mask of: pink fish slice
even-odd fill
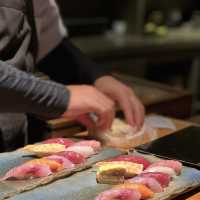
[[[141,195],[138,191],[130,189],[110,189],[112,190],[108,190],[104,192],[103,192],[97,196],[95,200],[139,200],[141,199]]]
[[[178,161],[172,160],[163,160],[156,162],[150,165],[149,167],[155,167],[159,166],[172,168],[174,171],[175,169],[175,171],[177,175],[180,174],[181,171],[183,166],[182,167],[182,163]]]
[[[86,160],[85,160],[84,156],[79,153],[70,151],[65,151],[57,153],[55,155],[61,156],[69,160],[76,165],[77,164],[81,164],[85,163]]]
[[[71,161],[66,158],[62,156],[54,155],[50,155],[52,156],[45,157],[46,159],[53,160],[63,165],[65,169],[67,169],[71,170],[75,168],[75,164],[71,162]]]
[[[95,152],[98,152],[101,148],[101,143],[99,141],[93,140],[82,140],[84,141],[77,142],[74,144],[70,146],[89,146],[93,148]]]
[[[23,164],[23,165],[13,168],[7,172],[3,178],[1,178],[2,181],[10,179],[19,179],[19,180],[23,179],[44,177],[48,176],[53,173],[52,172],[48,166],[44,165],[39,165],[27,164]]]
[[[146,186],[151,190],[156,193],[164,192],[163,191],[163,189],[160,183],[155,179],[151,177],[146,177],[139,176],[135,177],[131,179],[127,180],[127,182],[133,183],[137,183],[142,184]]]
[[[145,169],[151,165],[151,163],[147,160],[141,156],[129,155],[121,155],[114,158],[110,159],[107,160],[110,161],[126,161],[135,163],[140,164],[142,164],[144,168]]]
[[[155,172],[147,172],[149,173],[145,172],[147,173],[143,173],[139,176],[146,177],[150,177],[155,179],[160,183],[162,187],[166,187],[168,186],[170,181],[171,181],[171,176],[167,174],[163,173]]]
[[[51,138],[49,139],[48,139],[42,142],[42,143],[47,144],[54,144],[55,143],[56,144],[60,144],[65,145],[66,148],[74,144],[75,142],[69,139],[65,138]]]
[[[90,146],[81,146],[75,145],[77,146],[71,146],[66,149],[66,151],[70,151],[74,152],[79,153],[85,157],[86,158],[90,157],[95,154],[96,154],[96,153],[92,147]]]

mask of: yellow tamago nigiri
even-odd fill
[[[98,173],[109,175],[109,174],[113,175],[117,175],[117,170],[121,169],[121,171],[125,171],[124,172],[123,176],[127,178],[130,177],[132,177],[141,173],[142,173],[143,169],[143,165],[141,164],[134,163],[126,161],[113,161],[111,162],[101,162],[96,165],[98,168]],[[121,175],[123,174],[118,174]]]

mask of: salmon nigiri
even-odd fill
[[[26,162],[28,164],[34,164],[32,165],[36,164],[49,166],[49,168],[50,168],[52,172],[56,172],[61,170],[65,168],[64,167],[63,164],[61,164],[58,162],[54,160],[50,160],[45,158],[40,158],[42,159],[36,159]]]
[[[159,182],[155,179],[151,177],[146,177],[138,176],[127,180],[127,182],[132,183],[138,183],[143,184],[149,188],[151,190],[156,193],[158,193],[163,192],[163,188]]]
[[[54,155],[50,155],[52,156],[44,157],[49,160],[53,160],[63,165],[64,168],[70,170],[74,169],[75,165],[74,163],[73,163],[69,160],[62,156]]]
[[[154,192],[152,192],[149,188],[142,184],[134,183],[126,183],[122,184],[114,186],[114,189],[131,189],[136,190],[142,195],[142,199],[146,199],[151,198],[154,196]]]

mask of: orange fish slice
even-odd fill
[[[35,159],[27,162],[29,164],[36,164],[45,165],[50,166],[48,167],[52,170],[50,171],[56,172],[61,170],[64,169],[64,166],[61,164],[53,160],[50,160],[43,158],[39,159]]]
[[[144,185],[143,184],[129,183],[123,183],[125,184],[121,184],[114,187],[114,189],[133,189],[139,191],[142,196],[142,199],[146,199],[151,198],[154,196],[154,192],[153,192],[148,188]]]

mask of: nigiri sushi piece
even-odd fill
[[[56,172],[61,170],[65,168],[64,167],[63,164],[61,164],[58,162],[54,160],[50,160],[45,158],[40,158],[42,159],[36,159],[26,162],[28,164],[34,164],[32,165],[36,164],[49,166],[49,168],[50,168],[52,172]]]
[[[154,192],[149,189],[149,188],[142,184],[136,183],[126,183],[122,184],[114,186],[114,189],[132,189],[138,191],[141,195],[141,199],[145,199],[152,198],[154,196]]]
[[[182,163],[178,161],[172,160],[163,160],[156,162],[152,164],[148,167],[151,167],[149,168],[158,166],[167,167],[174,169],[177,175],[180,174],[181,171],[183,166],[182,167]]]
[[[46,158],[44,159],[53,160],[59,163],[64,166],[65,169],[69,169],[70,170],[74,169],[75,165],[74,163],[73,163],[69,160],[62,156],[54,155],[50,155],[52,156],[44,157]]]
[[[143,173],[139,176],[146,177],[150,177],[155,179],[160,183],[162,187],[167,187],[169,184],[171,180],[171,176],[167,174],[158,172],[150,172],[146,173]]]
[[[163,187],[161,185],[156,179],[150,177],[145,177],[139,176],[132,178],[126,181],[132,183],[137,183],[142,184],[146,186],[152,191],[156,193],[159,193],[163,191]]]
[[[22,165],[11,169],[7,172],[3,178],[1,178],[2,181],[6,180],[15,179],[21,180],[23,179],[34,178],[45,177],[51,175],[52,173],[51,169],[47,165],[35,164],[27,164],[27,163]]]
[[[101,143],[99,141],[93,140],[82,140],[84,141],[77,142],[70,146],[89,146],[93,148],[95,152],[98,152],[101,148]]]
[[[174,178],[175,176],[176,178],[176,174],[175,170],[169,167],[157,166],[151,166],[153,167],[149,167],[143,172],[159,172],[167,174]]]
[[[65,146],[66,148],[76,143],[72,140],[65,138],[51,138],[49,139],[48,139],[42,142],[42,143],[47,144],[61,144]]]
[[[138,191],[131,189],[112,189],[108,190],[99,194],[95,199],[96,200],[139,200],[141,199],[141,195]]]
[[[119,156],[118,156],[114,158],[106,160],[107,161],[126,161],[135,163],[142,164],[144,169],[145,169],[151,165],[151,163],[147,160],[141,156],[127,155],[121,155]]]
[[[67,148],[66,151],[70,151],[74,152],[79,153],[85,157],[86,158],[87,158],[95,154],[96,154],[96,153],[92,147],[88,146],[71,146]]]
[[[76,164],[81,164],[85,163],[86,160],[85,159],[83,155],[79,153],[71,151],[62,151],[64,152],[60,152],[54,155],[56,155],[61,156],[67,159],[73,163]]]
[[[40,144],[28,145],[23,148],[22,149],[22,150],[34,153],[41,156],[48,155],[50,155],[63,151],[67,150],[66,149],[64,145],[60,144],[50,143],[52,144]]]
[[[139,164],[126,161],[114,161],[110,162],[99,162],[102,164],[98,165],[98,171],[101,172],[107,173],[111,172],[115,172],[115,170],[121,168],[125,170],[125,174],[123,176],[127,178],[129,177],[133,177],[137,175],[142,173],[143,169],[143,165]]]

